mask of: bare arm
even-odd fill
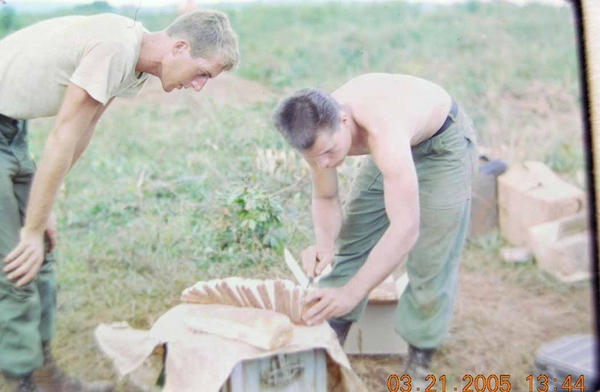
[[[78,160],[87,147],[94,133],[97,124],[101,116],[112,101],[112,97],[105,106],[100,106],[90,124],[85,131],[77,144],[70,168],[72,168]],[[51,212],[46,229],[45,233],[49,241],[49,246],[46,253],[52,252],[57,242],[57,225],[55,216]]]
[[[54,126],[46,140],[45,147],[33,182],[27,209],[25,225],[23,230],[30,233],[43,233],[57,190],[62,183],[67,173],[83,151],[91,136],[89,128],[101,104],[95,100],[84,90],[71,83],[67,88],[63,102]]]
[[[382,237],[370,253],[367,260],[357,273],[347,284],[348,292],[354,293],[363,298],[389,275],[404,259],[418,239],[419,217],[418,181],[412,157],[410,142],[406,132],[391,130],[373,143],[371,149],[374,161],[381,171],[383,176],[385,208],[390,222],[389,226]]]
[[[19,279],[15,285],[22,286],[32,281],[36,275],[43,261],[44,247],[44,235],[56,193],[64,178],[74,163],[79,157],[89,142],[93,131],[92,120],[97,121],[96,115],[101,104],[95,100],[84,90],[73,84],[69,84],[54,126],[46,140],[43,154],[37,172],[34,177],[30,194],[26,215],[25,226],[21,229],[19,245],[5,258],[6,265],[3,270],[9,280]]]
[[[108,101],[106,105],[100,105],[95,114],[90,124],[86,129],[82,135],[76,147],[75,151],[71,165],[71,169],[76,163],[82,154],[86,149],[94,133],[100,118],[108,107],[112,102],[114,97]]]
[[[309,277],[320,275],[325,267],[333,261],[335,241],[340,231],[342,220],[342,211],[338,193],[337,172],[335,168],[325,169],[321,169],[311,163],[313,184],[312,207],[312,216],[315,235],[315,245],[308,247],[303,253],[302,257],[304,269]]]
[[[333,247],[340,230],[342,221],[342,213],[338,190],[337,173],[335,168],[329,169],[313,169],[312,215],[315,232],[316,244],[319,246]]]

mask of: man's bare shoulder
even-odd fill
[[[356,93],[358,91],[363,92],[367,92],[370,90],[375,90],[377,85],[379,85],[383,82],[396,79],[397,74],[377,73],[367,73],[369,74],[364,74],[351,79],[345,83],[333,92],[332,96],[337,99],[338,95],[341,98],[348,94]]]
[[[398,79],[395,74],[373,73],[358,76],[350,80],[341,86],[332,93],[332,97],[342,105],[352,109],[356,117],[360,118],[367,119],[381,110],[386,110],[381,104],[384,103],[389,104],[389,101],[398,99],[399,94],[396,93],[397,88],[392,86],[398,82],[392,82]]]
[[[421,90],[440,89],[442,87],[433,82],[416,76],[404,74],[376,73],[368,73],[356,77],[348,81],[333,92],[332,94],[335,98],[336,95],[343,96],[347,94],[360,92],[364,93],[377,92],[381,94],[392,93],[398,96],[407,96],[409,92],[415,92]]]
[[[371,137],[378,138],[390,129],[398,130],[400,128],[405,128],[404,123],[410,120],[410,116],[398,115],[400,111],[407,108],[404,101],[407,97],[402,92],[408,90],[406,86],[407,80],[410,76],[400,74],[368,73],[352,79],[331,94],[341,105],[351,111],[353,117],[357,124],[367,132]]]
[[[451,101],[449,94],[440,86],[435,83],[412,75],[400,74],[371,73],[362,75],[352,79],[335,91],[332,95],[340,104],[350,108],[355,119],[370,135],[377,137],[388,132],[405,133],[414,144],[424,139],[438,129],[448,113]]]

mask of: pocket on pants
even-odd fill
[[[479,160],[479,156],[477,146],[476,131],[474,127],[471,119],[465,115],[467,121],[467,125],[465,128],[465,136],[464,136],[468,143],[467,147],[469,155],[471,166],[471,180],[472,182],[476,181],[478,174]]]

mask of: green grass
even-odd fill
[[[66,368],[89,377],[112,377],[110,367],[105,361],[96,366],[88,356],[95,351],[91,331],[100,323],[125,320],[137,328],[148,328],[166,310],[177,303],[182,289],[198,280],[234,275],[265,278],[290,276],[282,262],[281,247],[287,245],[297,253],[312,241],[310,214],[310,182],[299,156],[293,153],[269,123],[276,100],[261,104],[217,105],[206,99],[200,106],[145,104],[110,108],[102,120],[87,152],[69,175],[56,206],[60,232],[57,269],[59,286],[59,334],[55,344]],[[568,180],[577,183],[577,176],[583,169],[578,75],[573,22],[570,10],[538,6],[517,7],[502,3],[482,4],[472,3],[451,7],[427,8],[395,2],[368,5],[336,3],[320,5],[223,7],[240,37],[242,62],[236,74],[269,86],[279,98],[296,89],[309,86],[332,90],[354,76],[367,72],[411,73],[440,83],[463,104],[476,123],[480,142],[510,163],[531,159],[543,160]],[[468,244],[462,269],[465,273],[495,276],[502,281],[541,296],[583,289],[562,286],[537,270],[533,263],[518,266],[501,264],[498,253],[504,244],[497,232]],[[38,158],[52,119],[32,121],[31,153]],[[151,31],[165,27],[175,15],[151,15],[142,11],[138,17]],[[15,14],[12,31],[49,16]],[[268,171],[264,156],[269,149],[285,157],[275,171]],[[347,191],[356,160],[351,160],[341,177],[342,195]],[[241,194],[252,203],[244,214],[232,200]],[[575,321],[574,331],[585,329],[580,318]],[[271,239],[271,247],[263,245],[265,236]],[[442,361],[453,361],[449,350]],[[1,37],[11,30],[0,30]]]

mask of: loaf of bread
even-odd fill
[[[210,314],[210,317],[187,317],[187,324],[192,330],[215,335],[230,339],[235,339],[265,350],[275,350],[288,344],[292,336],[293,325],[286,315],[270,310],[242,307],[233,309],[228,305],[204,305],[203,313]]]

